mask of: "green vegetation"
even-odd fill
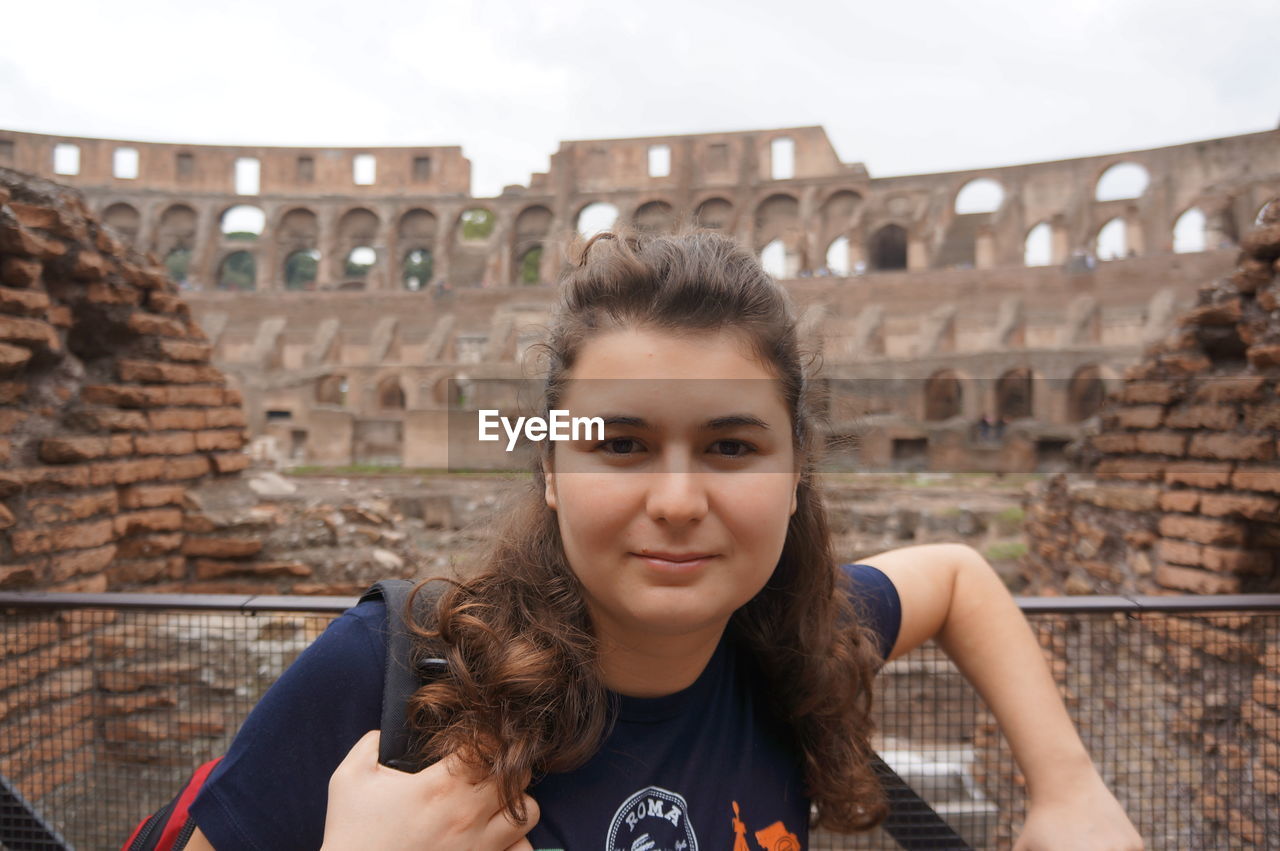
[[[1003,510],[996,515],[996,520],[1003,525],[1010,526],[1020,525],[1023,521],[1025,516],[1024,510],[1016,505]]]
[[[258,238],[258,234],[252,232],[242,231],[234,231],[223,234],[227,240],[246,241],[253,241]]]
[[[461,213],[461,240],[466,241],[480,241],[488,238],[493,231],[497,219],[492,212],[483,208],[473,208]]]
[[[308,284],[312,284],[317,280],[319,259],[319,251],[313,250],[309,251],[297,251],[290,255],[286,261],[285,268],[285,289],[294,290],[306,289]]]
[[[1007,540],[994,542],[983,551],[983,556],[990,562],[1010,561],[1020,558],[1026,554],[1028,550],[1026,543],[1022,541]]]
[[[520,276],[519,280],[523,284],[537,284],[540,280],[539,268],[543,254],[543,247],[539,245],[528,250],[521,259]]]
[[[235,290],[246,291],[255,289],[256,277],[256,265],[253,255],[246,251],[238,251],[229,255],[223,260],[219,273],[218,288],[225,290]]]
[[[186,281],[189,267],[192,257],[192,250],[179,248],[172,251],[166,256],[164,262],[170,276],[175,282],[182,283]]]
[[[406,256],[403,267],[402,279],[406,289],[413,291],[418,291],[427,285],[432,278],[434,262],[431,251],[418,249],[411,252]]]

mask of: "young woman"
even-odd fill
[[[385,641],[383,604],[362,604],[338,619],[264,696],[194,806],[194,848],[459,849],[638,849],[794,848],[806,846],[812,803],[819,824],[840,830],[866,829],[884,816],[884,800],[870,766],[870,681],[882,663],[936,638],[994,711],[1028,782],[1029,807],[1018,849],[1136,849],[1142,842],[1095,770],[1065,711],[1038,645],[1007,591],[979,554],[963,545],[924,545],[883,553],[855,566],[837,567],[815,474],[819,438],[791,301],[749,253],[721,235],[698,233],[671,237],[600,236],[588,243],[562,285],[562,300],[547,343],[546,408],[605,420],[604,439],[542,443],[532,487],[505,520],[473,578],[446,593],[425,631],[449,647],[450,673],[415,694],[410,714],[435,764],[414,775],[376,765]]]

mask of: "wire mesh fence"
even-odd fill
[[[8,849],[70,846],[80,849],[118,849],[140,819],[168,801],[199,764],[224,753],[239,725],[264,691],[350,600],[336,599],[201,600],[197,610],[189,597],[102,595],[73,601],[0,594],[0,648],[0,836]],[[1170,602],[1148,597],[1142,602],[1082,598],[1056,602],[1026,601],[1027,613],[1093,759],[1152,849],[1280,848],[1280,597]],[[878,750],[885,762],[973,848],[1010,848],[1026,813],[1025,785],[992,718],[944,655],[930,645],[885,667],[877,681]],[[814,831],[809,845],[815,849],[891,849],[900,845],[880,831],[854,837]]]

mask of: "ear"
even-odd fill
[[[801,477],[801,473],[796,473],[794,476],[792,493],[791,498],[791,502],[789,514],[793,516],[798,508],[798,487]]]
[[[555,475],[552,460],[549,456],[543,462],[543,473],[545,482],[544,493],[544,498],[548,507],[553,511],[557,510],[558,504],[555,487]]]

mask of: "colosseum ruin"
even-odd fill
[[[160,144],[0,131],[0,165],[74,186],[120,239],[166,265],[214,346],[214,361],[244,393],[250,431],[260,450],[290,464],[493,467],[499,457],[446,457],[442,413],[468,381],[521,377],[521,356],[547,315],[574,234],[614,220],[645,230],[667,230],[686,222],[726,231],[754,248],[797,297],[830,385],[834,435],[858,433],[856,464],[865,469],[1048,471],[1064,467],[1063,451],[1145,345],[1163,337],[1202,284],[1231,270],[1238,239],[1280,190],[1280,131],[1274,130],[1155,149],[956,172],[876,178],[862,164],[842,162],[821,127],[561,143],[544,172],[489,199],[470,195],[470,164],[460,148],[275,148]]]

